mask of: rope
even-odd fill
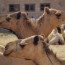
[[[46,54],[48,58],[52,65],[54,65],[50,58],[49,57],[47,51]],[[61,62],[60,63],[59,61],[60,65],[62,65]]]
[[[48,58],[52,65],[54,65],[49,57],[47,51],[46,54]]]

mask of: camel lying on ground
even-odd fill
[[[17,36],[17,37],[23,39],[21,38],[25,38],[36,34],[35,25],[29,18],[25,12],[15,12],[15,13],[3,15],[0,15],[0,28],[3,28],[8,29],[14,32]]]
[[[31,61],[33,60],[27,60],[19,58],[8,58],[4,56],[3,55],[4,49],[5,51],[5,46],[1,45],[0,46],[0,65],[33,65],[35,64]]]
[[[65,24],[64,24],[60,26],[55,29],[53,29],[51,33],[49,35],[45,40],[47,43],[54,45],[61,45],[65,44]]]
[[[54,9],[50,9],[46,7],[44,10],[44,12],[42,16],[39,16],[41,17],[37,20],[36,25],[36,27],[39,35],[40,34],[44,34],[46,38],[51,32],[51,31],[62,24],[65,24],[65,12],[63,12],[59,10]]]
[[[17,57],[26,59],[30,59],[38,65],[65,65],[65,64],[61,64],[63,63],[57,59],[55,54],[51,51],[50,52],[49,45],[50,44],[45,43],[44,40],[44,35],[34,35],[36,36],[32,36],[22,40],[21,39],[13,42],[8,43],[5,48],[4,56],[9,57]]]

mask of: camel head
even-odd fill
[[[25,16],[28,16],[24,13],[20,12],[15,12],[15,13],[3,15],[0,15],[0,28],[5,28],[9,29],[13,28],[13,29],[19,25],[19,24],[23,23],[24,19],[28,17]]]
[[[57,27],[62,24],[64,23],[65,25],[65,12],[60,11],[60,10],[53,9],[49,9],[47,6],[44,10],[44,11],[43,15],[39,18],[37,22],[39,25],[43,25],[44,21],[48,23],[46,24],[49,24],[53,27]]]
[[[45,40],[45,41],[51,45],[64,45],[65,43],[65,24],[62,24],[62,25],[52,30],[52,31],[49,35]]]
[[[35,59],[35,58],[37,54],[36,53],[41,53],[42,52],[43,54],[43,48],[42,50],[43,46],[43,43],[42,43],[44,40],[44,36],[42,35],[34,35],[36,36],[32,36],[22,40],[20,40],[13,42],[8,43],[5,47],[5,50],[4,55],[8,57],[18,57],[26,59]],[[38,54],[38,55],[39,55],[40,54]]]
[[[0,16],[0,28],[10,29],[11,30],[20,38],[24,37],[25,39],[26,35],[25,37],[26,33],[30,36],[29,33],[31,31],[33,31],[34,25],[35,24],[31,21],[27,15],[27,13],[23,12],[15,12],[15,13],[3,15]],[[31,35],[33,34],[32,32]],[[28,31],[29,31],[29,32],[28,33]],[[21,34],[22,34],[22,35],[21,36]]]
[[[5,50],[3,54],[5,55],[3,56],[10,57],[16,57],[24,59],[29,59],[33,61],[34,62],[36,63],[34,64],[43,65],[49,65],[47,64],[51,65],[52,65],[52,64],[49,59],[48,53],[51,57],[51,53],[52,54],[50,47],[49,49],[49,43],[48,45],[45,41],[44,43],[44,35],[37,35],[29,37],[25,39],[20,40],[22,39],[12,42],[8,43],[5,47]],[[54,61],[55,64],[56,57],[54,57],[54,53],[52,56],[54,60],[51,59],[52,62]],[[57,63],[57,65],[58,65],[58,64]]]
[[[65,12],[58,10],[54,9],[50,9],[46,7],[45,9],[44,7],[44,12],[39,18],[36,23],[36,29],[37,27],[38,34],[44,34],[45,35],[45,39],[51,32],[51,31],[62,24],[65,24]],[[48,30],[49,30],[49,31],[48,32]]]

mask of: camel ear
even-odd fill
[[[60,27],[57,27],[58,33],[61,33],[61,31]]]
[[[16,18],[19,19],[21,18],[21,12],[18,12]]]
[[[44,13],[45,12],[48,14],[50,14],[50,11],[48,7],[45,7],[44,9]]]
[[[35,35],[33,44],[36,45],[38,44],[39,38],[40,37],[36,36]]]
[[[42,33],[41,36],[45,37],[44,33],[43,35]]]
[[[40,35],[39,36],[39,37],[43,42],[44,40],[45,35],[43,34],[42,34]]]

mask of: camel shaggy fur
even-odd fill
[[[44,34],[46,38],[51,32],[51,31],[62,24],[65,24],[65,12],[63,12],[59,10],[54,9],[50,9],[46,7],[44,10],[44,12],[42,16],[39,16],[41,17],[37,20],[36,25],[38,33],[39,34]]]
[[[36,36],[32,36],[22,40],[18,40],[13,42],[8,43],[5,48],[4,56],[9,57],[17,57],[26,59],[30,59],[34,61],[32,62],[34,62],[38,65],[63,65],[61,63],[52,52],[51,50],[50,52],[49,45],[48,44],[44,42],[44,35],[34,35]]]
[[[15,13],[3,15],[0,15],[0,28],[3,28],[8,29],[12,31],[16,34],[18,38],[25,38],[36,34],[35,25],[29,18],[25,12],[15,12]]]
[[[50,44],[55,45],[61,45],[65,44],[65,24],[64,24],[60,26],[55,29],[54,28],[48,37],[47,37],[45,41]]]

